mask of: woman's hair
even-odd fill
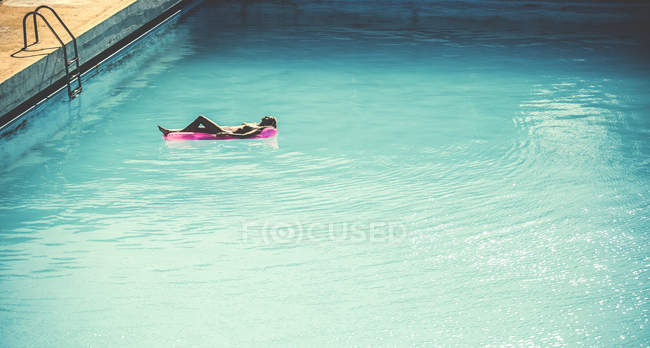
[[[277,123],[276,119],[272,116],[264,116],[261,120],[259,124],[261,126],[271,126],[275,128],[277,128]]]

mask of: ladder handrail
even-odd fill
[[[42,5],[33,10],[26,14],[23,18],[24,49],[27,47],[26,26],[26,22],[27,18],[32,14],[34,22],[35,39],[34,44],[39,42],[37,21],[36,18],[37,13],[48,25],[53,32],[55,32],[41,13],[38,12],[42,9],[46,9],[50,11],[57,19],[61,25],[66,31],[74,43],[75,48],[76,50],[76,38],[65,24],[61,18],[56,11],[52,8],[46,5]]]
[[[64,59],[64,63],[66,78],[66,83],[69,97],[72,99],[81,92],[81,72],[77,46],[76,39],[69,29],[62,20],[55,10],[50,7],[45,5],[41,5],[34,10],[27,13],[23,18],[23,33],[24,45],[23,50],[26,50],[28,46],[27,43],[26,22],[30,15],[33,17],[35,36],[35,41],[30,46],[39,42],[37,16],[40,17],[54,35],[60,44],[62,48]],[[38,10],[47,9],[51,11],[72,39],[74,50],[74,59],[70,61],[68,58],[66,46],[61,38],[48,21]],[[76,71],[77,73],[73,75],[73,79],[77,78],[78,86],[73,92],[71,88],[70,69],[70,64],[76,64],[76,68],[72,69],[72,72]]]
[[[23,49],[25,49],[29,46],[27,44],[26,25],[26,21],[29,15],[34,15],[34,22],[35,28],[37,28],[37,24],[36,16],[39,16],[45,23],[54,35],[61,45],[62,47],[66,46],[62,40],[47,20],[43,15],[35,11],[30,11],[24,16],[23,21],[23,27],[24,45]],[[37,43],[38,41],[37,29],[35,30],[36,36],[36,40],[33,44]],[[64,54],[65,56],[65,49]]]
[[[34,11],[34,12],[38,12],[42,9],[46,9],[50,11],[57,19],[61,25],[66,31],[71,38],[72,39],[75,52],[75,56],[78,56],[78,54],[76,38],[69,29],[55,10],[49,6],[45,5],[42,5],[37,7]]]

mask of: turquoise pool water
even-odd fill
[[[4,159],[0,176],[0,346],[23,346],[406,345],[533,345],[648,346],[650,202],[650,87],[647,42],[634,26],[647,7],[604,2],[563,7],[547,2],[520,4],[493,2],[316,2],[206,3],[186,12],[87,78],[83,95],[69,104],[61,95],[30,114],[22,136],[1,140],[0,149]],[[257,120],[268,113],[279,117],[279,135],[275,140],[165,143],[155,126],[182,127],[200,113],[224,125]],[[25,154],[33,138],[39,142]]]

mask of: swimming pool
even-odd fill
[[[83,95],[69,104],[63,96],[32,112],[24,134],[44,140],[25,154],[6,162],[0,176],[0,346],[228,345],[502,345],[647,345],[650,187],[650,85],[646,43],[639,33],[598,28],[598,22],[627,18],[634,9],[621,4],[598,3],[598,12],[581,2],[566,10],[547,2],[529,2],[529,6],[497,2],[300,2],[207,2],[193,8],[136,45],[85,81]],[[155,126],[182,127],[200,113],[226,125],[254,121],[269,113],[279,118],[279,135],[274,141],[164,142]],[[17,137],[1,145],[6,153],[20,153],[27,141]]]

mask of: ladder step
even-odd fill
[[[81,86],[77,88],[70,93],[70,98],[73,98],[80,94],[81,94],[82,90],[82,88]]]
[[[68,76],[68,81],[71,82],[75,79],[79,78],[80,74],[81,73],[74,73],[76,74],[72,74]]]
[[[77,57],[74,58],[67,62],[68,67],[69,66],[76,62],[78,63],[79,58]]]

